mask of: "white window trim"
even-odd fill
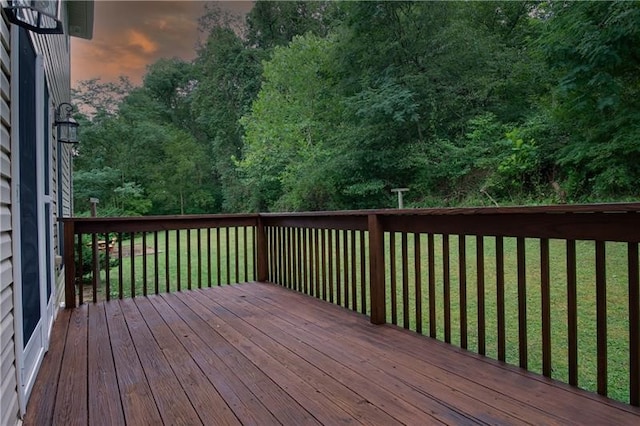
[[[12,107],[11,112],[11,175],[12,179],[11,186],[12,246],[14,313],[14,345],[19,409],[21,418],[26,414],[26,406],[44,355],[49,343],[50,320],[47,315],[46,291],[46,273],[51,273],[47,267],[46,256],[39,256],[41,309],[40,322],[30,340],[30,344],[38,343],[41,347],[34,355],[35,359],[30,377],[25,377],[25,353],[30,353],[29,348],[25,348],[23,334],[22,283],[22,277],[20,205],[20,153],[19,114],[19,84],[11,84]],[[46,254],[46,246],[44,224],[44,182],[43,177],[44,157],[44,74],[43,57],[36,52],[36,139],[37,203],[39,238],[39,251]],[[17,26],[11,26],[11,75],[19,76],[19,42],[20,34]]]

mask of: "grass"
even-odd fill
[[[166,232],[158,232],[158,274],[160,291],[186,289],[190,275],[192,287],[242,282],[254,280],[253,231],[248,227],[245,255],[245,237],[242,228],[229,230],[191,231],[190,246],[187,231],[169,231],[170,247],[166,253]],[[624,243],[606,243],[607,294],[608,382],[609,397],[626,402],[629,398],[629,331],[627,249]],[[578,381],[581,388],[595,392],[597,367],[596,335],[595,243],[579,240],[576,245],[577,267],[578,334]],[[551,240],[549,247],[551,294],[551,326],[552,378],[568,383],[568,336],[566,266],[565,241]],[[408,327],[416,330],[415,269],[418,260],[421,278],[422,310],[422,333],[429,334],[427,237],[423,235],[420,241],[421,257],[417,260],[414,255],[416,242],[412,234],[407,236],[407,261],[408,304],[403,303],[403,278],[401,234],[395,235],[395,322],[402,326],[406,308],[409,319]],[[542,373],[542,326],[541,309],[540,244],[538,239],[526,239],[526,302],[528,370]],[[516,238],[504,238],[504,258],[506,361],[518,366],[518,306]],[[484,237],[484,291],[486,331],[486,355],[497,360],[497,310],[495,237]],[[467,237],[465,241],[466,305],[469,351],[478,352],[476,237]],[[451,343],[460,347],[461,311],[460,307],[459,242],[457,235],[449,238],[449,255]],[[443,237],[437,234],[434,239],[435,323],[438,340],[444,340],[444,276]],[[136,271],[135,294],[142,296],[145,284],[143,277],[144,256],[122,258],[124,297],[130,296],[132,260]],[[340,233],[340,251],[336,256],[334,230],[331,261],[332,300],[338,299],[336,282],[342,285],[342,305],[344,305],[344,240]],[[393,323],[390,256],[390,233],[385,239],[387,322]],[[367,244],[360,248],[359,233],[355,233],[356,241],[356,310],[363,311],[360,301],[360,250],[368,251]],[[155,291],[155,254],[147,254],[147,287],[149,294]],[[111,297],[118,297],[118,268],[111,268]],[[147,234],[146,245],[154,247],[154,234]],[[307,293],[329,300],[329,292],[316,295],[313,289]],[[329,288],[329,254],[324,281]],[[348,233],[347,244],[350,259],[352,234]],[[196,234],[201,235],[201,249],[199,258]],[[279,272],[278,266],[270,275],[275,282]],[[349,281],[353,280],[351,263],[347,269]],[[137,235],[133,243],[142,245],[142,236]],[[207,258],[209,247],[211,251],[211,274]],[[187,256],[190,250],[192,261],[189,269]],[[368,261],[364,279],[368,283]],[[307,265],[314,265],[307,254]],[[322,273],[318,272],[318,280],[322,282]],[[281,269],[287,270],[286,259]],[[104,286],[105,274],[103,270],[101,275]],[[130,241],[123,241],[123,246],[130,245]],[[167,275],[167,254],[169,262]]]
[[[628,288],[626,243],[607,243],[607,284],[608,382],[609,396],[617,400],[629,401],[629,335]],[[596,391],[596,367],[597,363],[596,340],[595,243],[582,241],[577,243],[578,357],[578,386],[591,391]],[[565,242],[550,241],[551,321],[552,377],[568,383],[568,335]],[[540,256],[538,239],[527,239],[525,244],[526,256],[526,299],[528,370],[542,373],[542,338]],[[506,362],[518,366],[518,310],[516,238],[504,238]],[[484,238],[486,340],[487,356],[497,359],[497,323],[496,260],[494,238]],[[468,349],[474,352],[478,351],[477,314],[476,243],[474,238],[467,237],[465,262],[467,303]],[[451,343],[460,346],[460,301],[458,239],[451,237],[450,241]],[[435,236],[436,327],[438,339],[444,340],[444,273],[441,236]],[[423,287],[423,332],[428,331],[428,318],[426,290],[427,267],[424,259],[421,263]],[[415,329],[415,292],[410,291],[408,308],[411,321],[410,328]],[[396,287],[398,318],[401,325],[403,313],[401,284]],[[415,259],[408,257],[409,284],[414,282]],[[409,253],[413,253],[413,242],[411,235],[408,240]],[[391,322],[391,305],[387,305],[387,320]],[[396,241],[396,253],[400,252],[400,243]],[[392,292],[387,284],[387,295]],[[427,245],[424,237],[420,243]],[[387,283],[391,280],[388,273]]]
[[[143,236],[137,233],[133,244],[139,249],[144,246],[158,252],[144,255],[136,252],[136,256],[124,255],[119,267],[113,267],[109,269],[110,297],[115,298],[119,297],[120,268],[122,272],[123,297],[144,295],[145,291],[150,294],[155,293],[156,277],[156,268],[158,280],[158,291],[163,292],[191,288],[203,287],[250,281],[255,279],[253,251],[253,228],[246,228],[246,235],[243,228],[226,228],[224,229],[212,229],[209,234],[204,230],[161,231],[157,233],[157,246],[155,240],[154,233],[148,233],[143,245]],[[101,270],[101,286],[99,291],[103,296],[106,291],[106,271]],[[122,236],[129,239],[122,240],[123,254],[132,245],[129,236]],[[134,269],[134,282],[133,291],[131,273],[132,265]],[[198,232],[200,236],[200,250],[198,250]],[[145,277],[145,261],[147,273]],[[167,237],[169,242],[167,252]]]

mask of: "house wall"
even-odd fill
[[[70,102],[70,37],[66,35],[43,35],[33,34],[32,38],[36,52],[43,56],[43,61],[46,79],[49,90],[49,100],[51,112],[49,123],[54,123],[54,108],[63,102]],[[62,256],[60,243],[62,236],[58,234],[60,229],[55,219],[62,213],[63,216],[70,216],[71,212],[72,148],[69,144],[57,144],[55,128],[51,125],[49,138],[51,199],[54,218],[53,248],[56,255]],[[64,299],[64,274],[63,265],[57,265],[54,280],[56,284],[56,303],[58,307]],[[58,180],[58,172],[59,162],[62,166],[61,181]],[[62,195],[62,206],[59,206],[59,190]],[[64,11],[62,18],[66,23],[66,17]]]
[[[10,78],[10,34],[9,25],[3,17],[0,21],[0,378],[0,424],[5,425],[16,423],[19,414],[14,337],[14,292],[12,254],[11,184],[10,125],[11,121],[10,112]],[[0,6],[4,6],[6,1],[1,1]]]
[[[15,335],[16,337],[16,324],[14,320],[15,287],[13,253],[13,239],[18,237],[12,232],[11,189],[12,180],[11,173],[11,38],[10,24],[0,14],[0,267],[0,425],[18,424],[20,412],[18,391]],[[54,108],[62,102],[70,102],[70,80],[69,35],[49,35],[45,36],[32,34],[32,40],[37,53],[42,55],[49,94],[49,104],[50,108],[49,127],[45,132],[49,144],[50,192],[54,216],[58,217],[59,211],[66,215],[71,215],[71,147],[64,144],[58,144],[55,138],[54,115]],[[56,307],[64,298],[64,271],[62,265],[57,265],[55,274],[56,292]],[[59,228],[54,218],[52,222],[54,229],[54,253],[62,256],[58,242],[62,239],[58,235]],[[7,5],[7,0],[0,0],[0,8]],[[58,173],[58,163],[63,164],[62,171]],[[60,190],[62,197],[58,196]]]

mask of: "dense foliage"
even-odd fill
[[[89,196],[100,198],[102,210],[112,214],[216,213],[226,211],[309,210],[393,207],[392,187],[409,187],[406,199],[411,206],[576,202],[633,199],[640,195],[640,66],[640,2],[257,2],[244,22],[208,5],[200,24],[204,36],[193,62],[165,58],[150,66],[141,87],[132,87],[125,78],[118,83],[83,82],[76,92],[77,100],[84,104],[83,137],[75,163],[76,210],[84,210]]]

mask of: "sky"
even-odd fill
[[[104,82],[117,80],[119,76],[126,76],[136,85],[140,84],[147,66],[160,58],[178,58],[189,60],[195,58],[195,47],[198,37],[198,19],[204,12],[204,7],[207,2],[182,0],[174,1],[131,1],[119,0],[115,1],[95,0],[93,39],[87,40],[71,37],[71,85],[75,88],[78,81],[99,78]],[[250,1],[215,1],[221,8],[240,14],[248,12],[254,3]]]

